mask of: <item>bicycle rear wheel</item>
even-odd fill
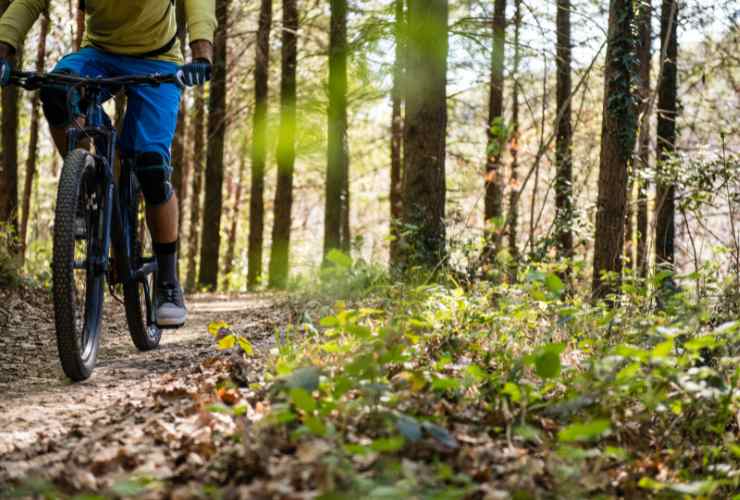
[[[159,345],[161,338],[161,329],[157,326],[154,307],[155,279],[155,274],[151,273],[142,280],[124,283],[124,302],[129,330],[133,342],[140,351],[148,351],[154,349]],[[135,271],[148,263],[154,261],[152,257],[144,257],[147,253],[152,255],[151,241],[146,225],[144,205],[136,179],[132,174],[130,178],[131,203],[128,207],[122,207],[122,210],[128,210],[129,229],[126,244],[129,245],[132,267]]]
[[[52,265],[53,297],[58,351],[64,373],[74,381],[82,381],[90,376],[95,366],[99,343],[103,303],[105,274],[101,264],[104,260],[104,207],[105,199],[104,184],[98,175],[94,158],[85,150],[78,149],[69,153],[65,159],[60,178],[56,204],[53,240],[53,260]]]

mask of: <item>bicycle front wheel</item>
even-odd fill
[[[75,382],[89,378],[95,366],[99,343],[104,293],[105,270],[101,268],[104,261],[104,207],[105,199],[104,184],[98,176],[95,160],[87,151],[79,149],[69,153],[64,162],[59,182],[54,223],[52,272],[55,321],[58,351],[64,373]]]

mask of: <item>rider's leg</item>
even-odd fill
[[[63,85],[42,88],[40,94],[44,113],[49,123],[51,134],[55,144],[60,153],[65,156],[67,152],[67,143],[66,132],[72,126],[79,127],[84,125],[82,109],[82,96],[74,89],[70,94],[70,87]],[[84,48],[61,59],[52,71],[58,73],[65,73],[89,77],[103,77],[108,75],[110,69],[102,57],[102,52],[93,48]],[[89,147],[86,141],[81,141],[80,147]]]
[[[127,90],[127,109],[119,145],[123,155],[135,160],[135,172],[147,203],[147,217],[159,270],[157,276],[157,321],[160,326],[181,326],[185,321],[187,313],[177,273],[178,212],[177,199],[170,182],[172,168],[170,148],[175,134],[181,91],[176,84],[164,84],[157,86],[134,86]],[[177,66],[173,63],[132,58],[123,58],[119,66],[129,74],[169,74],[176,72]]]

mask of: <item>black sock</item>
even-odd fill
[[[157,259],[158,268],[157,281],[157,285],[168,284],[178,284],[177,269],[177,241],[169,243],[153,243],[153,249]]]

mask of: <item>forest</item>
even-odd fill
[[[177,196],[179,274],[190,314],[185,328],[161,331],[162,345],[145,353],[132,330],[125,282],[109,271],[99,282],[104,298],[96,372],[86,381],[72,384],[59,367],[58,230],[65,161],[54,147],[39,93],[3,85],[0,121],[0,498],[400,498],[427,499],[740,498],[740,4],[732,0],[214,0],[216,23],[210,82],[183,90],[171,152],[172,186]],[[51,1],[16,52],[14,68],[42,73],[85,44],[86,14],[76,0]],[[182,59],[192,58],[184,14],[188,0],[175,1]],[[119,131],[127,109],[126,95],[118,93],[103,105]],[[143,221],[135,232],[146,247],[149,238]],[[14,3],[0,0],[0,14]]]

